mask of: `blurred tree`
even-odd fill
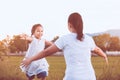
[[[10,40],[10,36],[8,34],[5,39],[2,40],[4,46],[6,51],[5,52],[6,54],[9,53],[9,48],[8,48]]]
[[[120,51],[120,39],[117,37],[111,37],[108,44],[110,44],[108,46],[108,50],[111,51]]]
[[[110,35],[108,34],[101,34],[103,35],[94,36],[93,38],[97,46],[99,46],[105,53],[107,49],[107,46],[110,44],[108,43],[110,39]]]
[[[0,43],[0,56],[5,54],[6,52],[6,48],[3,42],[1,40]]]
[[[15,52],[19,53],[20,52],[26,51],[28,47],[28,42],[25,40],[21,39],[19,35],[15,35],[14,34],[13,39],[10,40],[9,46],[10,52],[14,53]]]

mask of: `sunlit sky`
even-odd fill
[[[53,37],[58,36],[60,36],[69,33],[68,29],[67,28],[67,20],[69,15],[74,12],[77,12],[81,14],[83,19],[84,25],[84,33],[91,33],[102,32],[111,29],[120,29],[120,0],[0,0],[0,39],[1,39],[7,35],[11,35],[9,36],[20,34],[22,33],[31,34],[31,29],[33,25],[39,23],[43,25],[44,29],[44,35],[43,37],[49,40],[53,39]]]

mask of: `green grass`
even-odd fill
[[[104,58],[98,57],[92,57],[92,63],[96,73],[97,79],[98,80],[120,80],[120,56],[110,56],[108,57],[109,61],[109,66],[106,66],[106,64],[104,60],[102,59]],[[21,56],[2,56],[2,59],[0,59],[0,80],[25,80],[27,79],[24,73],[22,73],[19,67],[21,60],[22,62],[23,57]],[[49,77],[48,75],[47,80],[62,80],[64,75],[65,68],[65,64],[63,56],[58,56],[60,57],[55,56],[51,56],[46,58],[50,66],[49,71]]]

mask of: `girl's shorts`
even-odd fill
[[[47,76],[47,72],[45,71],[41,72],[40,73],[36,75],[38,79],[39,78],[46,77]],[[30,80],[35,78],[35,76],[35,75],[30,76],[26,74],[26,75],[29,79]]]

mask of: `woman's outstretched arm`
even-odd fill
[[[101,48],[100,50],[100,48],[96,46],[94,50],[92,51],[95,53],[103,57],[104,57],[105,60],[107,65],[108,65],[108,60],[107,56],[102,50]]]
[[[49,56],[53,54],[58,51],[59,51],[59,50],[55,44],[52,44],[51,46],[40,52],[34,56],[23,61],[22,62],[21,66],[22,65],[26,67],[33,61],[43,58],[47,56]]]

